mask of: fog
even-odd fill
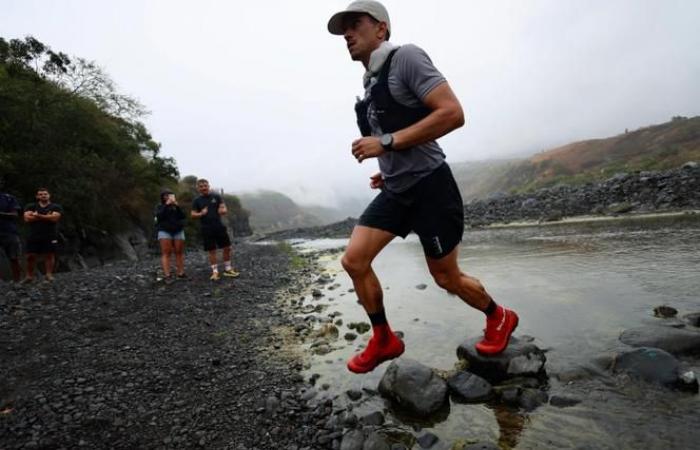
[[[329,17],[349,2],[330,0],[233,2],[227,1],[158,1],[124,0],[118,2],[1,0],[0,35],[6,39],[32,35],[55,50],[97,61],[117,83],[121,92],[137,97],[152,113],[143,119],[165,155],[174,157],[182,175],[196,174],[233,193],[263,189],[278,190],[305,204],[337,205],[342,198],[369,197],[368,176],[377,170],[376,160],[358,164],[350,155],[350,142],[358,137],[353,110],[355,96],[361,94],[363,67],[349,58],[342,37],[330,35],[325,28]],[[668,120],[675,115],[693,116],[700,113],[700,34],[697,30],[700,1],[449,1],[385,0],[392,22],[392,43],[414,43],[425,49],[460,99],[467,115],[467,125],[440,140],[450,162],[524,156],[571,141],[607,136]]]

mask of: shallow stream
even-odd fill
[[[531,412],[485,404],[468,405],[451,403],[449,415],[437,423],[420,423],[393,416],[379,396],[370,398],[355,411],[386,410],[390,421],[406,423],[434,433],[442,440],[436,448],[448,448],[459,441],[494,441],[505,448],[696,448],[700,439],[700,395],[676,392],[652,385],[634,382],[597,371],[593,361],[622,347],[617,338],[624,329],[664,320],[653,317],[653,308],[665,303],[679,310],[679,315],[700,311],[700,216],[636,219],[542,226],[497,228],[465,232],[459,259],[462,270],[480,279],[495,300],[518,311],[521,319],[516,335],[535,336],[537,345],[548,350],[546,367],[550,378],[549,393],[574,395],[584,401],[568,409],[544,405]],[[484,324],[483,315],[434,285],[427,270],[422,250],[416,236],[395,240],[380,255],[373,265],[384,287],[386,313],[394,329],[405,333],[406,356],[438,369],[451,370],[457,361],[455,350],[466,338],[480,334]],[[312,358],[309,374],[321,374],[317,384],[330,384],[329,393],[343,399],[346,389],[376,388],[388,362],[366,376],[348,373],[344,362],[370,337],[368,332],[347,345],[343,337],[350,322],[367,321],[336,256],[324,259],[325,269],[336,279],[322,290],[325,296],[317,302],[329,305],[326,314],[337,311],[344,322],[334,352]],[[302,250],[344,246],[347,240],[319,240],[294,243]],[[700,359],[684,359],[684,363],[700,376]],[[591,376],[566,377],[577,371]],[[415,287],[426,283],[427,289]]]

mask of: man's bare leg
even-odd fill
[[[512,333],[518,325],[519,318],[515,312],[497,305],[493,300],[479,280],[462,272],[457,263],[458,247],[454,248],[450,253],[439,259],[427,257],[426,260],[431,274],[438,285],[461,298],[464,302],[486,314],[486,328],[484,339],[476,344],[476,348],[481,354],[494,355],[502,352],[507,346]]]
[[[357,373],[364,373],[372,370],[383,361],[397,357],[404,352],[404,343],[394,335],[386,319],[383,304],[383,292],[379,281],[371,266],[372,261],[385,246],[396,236],[386,231],[358,225],[354,229],[345,253],[341,261],[344,268],[351,277],[357,296],[368,315],[372,324],[373,335],[364,351],[352,357],[347,364],[350,371]]]

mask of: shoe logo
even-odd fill
[[[498,325],[496,329],[497,331],[501,331],[505,323],[506,317],[506,311],[504,310],[503,316],[501,321],[499,325]]]

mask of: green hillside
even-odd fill
[[[605,179],[619,172],[662,170],[677,167],[688,161],[700,161],[700,116],[691,118],[675,117],[669,122],[642,128],[612,137],[582,141],[545,151],[523,160],[495,161],[454,164],[454,172],[465,201],[487,197],[497,192],[508,193],[523,192],[560,184],[578,184]]]

